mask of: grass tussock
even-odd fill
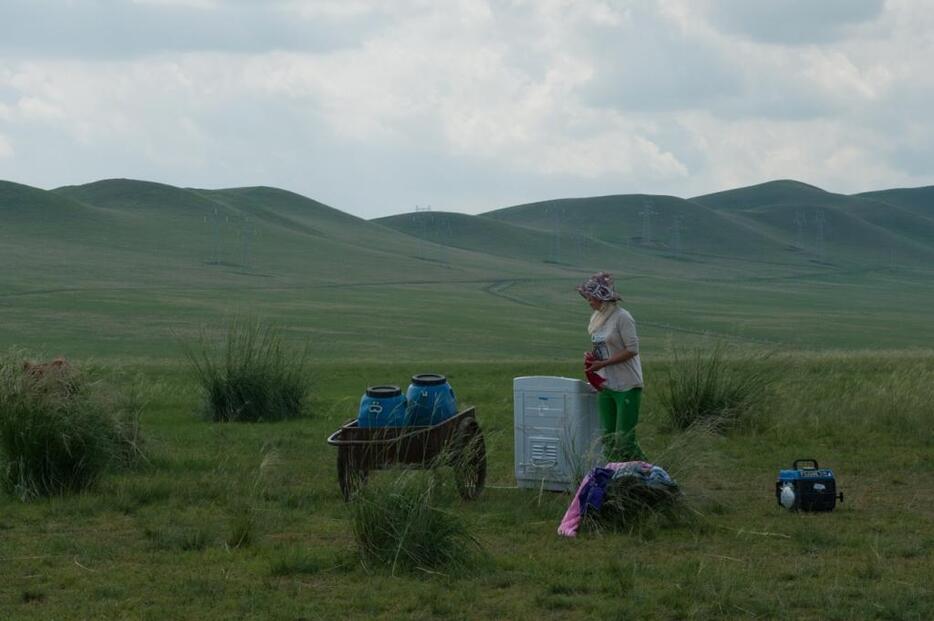
[[[24,365],[22,352],[14,350],[7,353],[0,362],[0,481],[5,490],[24,501],[40,497],[80,491],[91,487],[109,467],[126,467],[144,458],[140,420],[141,404],[100,380],[93,380],[71,365]]]
[[[215,422],[249,422],[285,420],[301,416],[306,412],[310,390],[308,378],[307,352],[298,352],[286,345],[279,329],[251,320],[236,320],[230,324],[222,348],[215,347],[203,336],[197,349],[186,348],[186,354],[194,370],[204,394],[203,410],[206,417]]]
[[[603,503],[599,511],[588,511],[582,522],[583,529],[596,533],[623,532],[651,539],[658,530],[685,527],[697,533],[704,532],[708,527],[707,514],[729,509],[718,505],[709,497],[708,482],[703,479],[703,474],[716,470],[719,457],[715,447],[720,436],[714,422],[701,420],[683,432],[672,434],[667,444],[654,453],[653,464],[662,467],[676,483],[677,487],[648,487],[636,477],[624,477],[612,480],[607,485]]]
[[[387,483],[372,482],[358,493],[351,504],[353,534],[364,565],[389,569],[391,573],[422,571],[432,573],[445,573],[461,571],[471,566],[476,559],[480,544],[471,536],[465,524],[457,515],[440,507],[437,501],[439,482],[434,473],[404,471]]]
[[[661,395],[662,405],[667,415],[667,424],[671,429],[684,430],[698,424],[724,431],[752,423],[752,416],[762,404],[772,379],[769,367],[763,364],[761,359],[726,360],[723,346],[718,344],[709,349],[697,349],[686,357],[676,352],[673,362],[668,371]]]
[[[585,528],[594,532],[631,532],[635,530],[643,531],[658,527],[672,527],[689,523],[694,515],[688,508],[679,489],[663,487],[649,487],[639,482],[631,476],[610,480],[607,485],[603,504],[598,511],[590,510],[585,516]]]

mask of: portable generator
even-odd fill
[[[837,493],[834,475],[832,470],[828,468],[820,468],[816,460],[812,459],[800,459],[794,461],[791,469],[781,469],[775,487],[776,498],[779,505],[787,509],[795,511],[832,511],[835,507],[837,499],[843,503],[843,492]]]

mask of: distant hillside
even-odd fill
[[[124,179],[109,179],[78,186],[66,186],[55,189],[52,193],[101,208],[126,210],[153,211],[166,216],[179,214],[205,216],[211,214],[217,205],[193,192],[172,186],[153,182]]]
[[[718,210],[746,210],[752,207],[759,207],[767,205],[773,205],[806,203],[814,205],[825,205],[835,202],[833,197],[838,196],[829,193],[815,186],[792,180],[777,180],[755,185],[727,190],[691,198],[690,201]]]
[[[54,286],[88,281],[120,284],[144,280],[149,283],[232,284],[258,273],[282,284],[476,279],[493,273],[505,276],[555,272],[554,268],[452,248],[441,255],[438,247],[376,223],[369,222],[300,195],[276,188],[260,187],[213,190],[189,189],[131,179],[112,179],[47,191],[7,182],[0,183],[0,237],[8,241],[0,251],[0,262],[19,266],[15,274],[24,282]]]
[[[0,345],[25,345],[53,351],[178,356],[173,331],[218,325],[231,314],[249,312],[285,325],[296,340],[312,339],[318,359],[355,359],[379,364],[406,358],[561,358],[586,346],[585,322],[589,311],[573,287],[595,270],[610,270],[640,324],[640,336],[655,353],[677,344],[709,343],[710,337],[744,343],[805,347],[918,346],[919,336],[931,333],[928,309],[934,294],[934,229],[926,201],[931,189],[891,190],[846,197],[793,181],[779,181],[689,199],[639,194],[553,200],[499,209],[479,216],[425,211],[366,221],[304,196],[268,186],[207,190],[125,179],[113,179],[48,191],[0,181]]]
[[[621,248],[582,233],[563,230],[556,237],[555,232],[520,226],[486,217],[444,212],[418,212],[375,219],[380,224],[436,244],[533,262],[563,263],[584,266],[613,265],[621,261]]]
[[[795,181],[782,180],[696,197],[691,200],[724,213],[730,212],[736,221],[752,226],[759,226],[826,260],[870,265],[879,263],[894,255],[920,264],[934,259],[934,221],[906,208],[880,200],[886,193],[875,196],[868,194],[852,196],[837,194]],[[916,207],[922,203],[917,196],[911,196],[911,203]]]
[[[926,186],[926,187],[885,190],[868,192],[856,195],[860,197],[900,207],[926,217],[934,218],[934,186]]]
[[[148,270],[169,270],[172,264],[250,268],[260,262],[280,277],[334,280],[347,273],[433,277],[443,274],[466,277],[482,273],[548,273],[558,268],[585,271],[602,267],[635,272],[697,276],[746,272],[753,263],[772,271],[807,269],[822,265],[882,267],[896,258],[906,264],[925,265],[934,259],[934,187],[877,191],[848,197],[792,180],[781,180],[690,198],[641,194],[559,199],[498,209],[478,216],[438,212],[403,214],[367,221],[296,193],[267,186],[204,190],[129,179],[112,179],[47,191],[0,181],[0,220],[26,249],[32,236],[82,247],[75,264],[102,262],[139,266],[162,262]]]
[[[781,254],[784,246],[783,240],[776,240],[735,222],[712,209],[676,197],[645,195],[619,195],[589,198],[565,199],[523,205],[496,210],[482,215],[488,218],[545,231],[557,228],[570,234],[585,235],[616,246],[673,253],[704,254],[755,259]]]
[[[377,222],[421,239],[478,252],[533,261],[556,261],[585,267],[622,265],[648,271],[679,269],[669,263],[673,259],[692,259],[692,268],[682,264],[682,270],[697,274],[698,261],[713,269],[725,269],[724,260],[734,267],[736,260],[787,266],[836,265],[849,268],[888,265],[896,258],[919,267],[934,261],[934,222],[923,213],[928,192],[903,190],[854,196],[837,194],[794,180],[779,180],[692,198],[638,194],[552,200],[503,208],[475,216],[424,212],[379,218]]]
[[[59,227],[63,225],[70,227],[77,226],[81,227],[100,219],[101,214],[92,208],[69,198],[26,185],[0,180],[0,224],[22,226]]]

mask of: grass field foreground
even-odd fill
[[[570,496],[514,489],[511,378],[531,374],[578,376],[578,362],[313,365],[315,393],[312,417],[271,424],[211,424],[195,415],[199,396],[195,379],[182,360],[137,365],[147,382],[144,423],[150,462],[126,473],[107,475],[92,492],[27,503],[0,496],[0,611],[9,619],[136,618],[140,619],[457,618],[561,619],[671,618],[924,619],[934,618],[934,435],[934,352],[889,352],[777,355],[762,363],[773,377],[769,396],[745,430],[724,435],[666,432],[658,393],[670,360],[649,361],[640,442],[653,460],[668,466],[699,515],[691,525],[670,530],[648,527],[626,534],[581,534],[575,541],[558,538],[556,528]],[[489,486],[475,502],[458,500],[448,471],[439,471],[440,501],[462,518],[485,552],[475,569],[452,574],[419,572],[395,576],[363,567],[351,533],[351,513],[338,492],[334,450],[323,440],[353,414],[366,384],[407,382],[411,373],[446,372],[463,405],[475,405],[489,448]],[[796,458],[813,458],[834,470],[846,501],[830,514],[791,514],[777,508],[773,490],[777,472]]]

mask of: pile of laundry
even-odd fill
[[[624,519],[627,514],[635,514],[655,504],[669,504],[678,498],[680,492],[677,484],[662,467],[642,461],[611,462],[602,467],[594,468],[582,481],[564,516],[558,529],[558,535],[575,538],[584,516],[590,514],[613,513]]]

